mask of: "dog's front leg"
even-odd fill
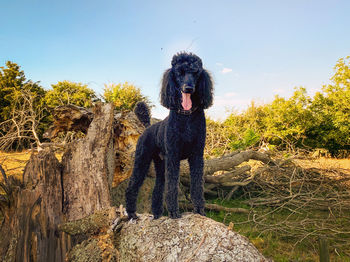
[[[180,160],[177,158],[165,156],[165,162],[166,168],[165,172],[166,182],[166,198],[167,208],[169,213],[169,217],[174,219],[179,218],[181,217],[178,206],[178,194],[179,176],[179,172]]]
[[[190,188],[191,199],[193,203],[194,207],[194,211],[192,212],[205,216],[205,213],[204,208],[205,202],[203,188],[204,188],[203,169],[204,164],[203,155],[197,154],[192,155],[188,160],[190,168],[190,175],[191,179]]]

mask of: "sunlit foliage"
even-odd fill
[[[137,102],[142,101],[146,102],[150,106],[150,102],[148,98],[143,95],[142,94],[140,89],[134,85],[130,84],[127,82],[124,83],[114,84],[106,84],[105,87],[103,97],[106,102],[112,102],[117,110],[133,110],[134,107]]]

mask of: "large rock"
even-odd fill
[[[208,261],[212,262],[235,261],[239,262],[244,261],[250,262],[255,261],[268,261],[249,241],[248,239],[231,230],[223,224],[217,222],[209,218],[189,213],[185,213],[181,219],[171,219],[167,217],[163,217],[157,220],[153,220],[151,215],[140,215],[139,220],[135,221],[127,222],[123,227],[118,238],[119,242],[120,261],[126,262],[157,261],[177,262],[180,261]]]

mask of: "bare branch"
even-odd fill
[[[36,105],[37,98],[36,94],[27,89],[22,89],[20,93],[15,97],[14,105],[11,112],[11,118],[8,120],[0,123],[0,128],[2,136],[0,138],[0,150],[7,150],[16,147],[22,147],[24,142],[28,144],[34,142],[38,146],[42,145],[41,144],[37,131],[39,123],[44,117],[44,108],[40,105]]]

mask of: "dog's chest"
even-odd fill
[[[188,142],[189,144],[193,143],[198,135],[198,125],[196,125],[192,123],[189,121],[188,121],[181,125],[180,124],[179,131],[180,140],[187,144]]]

